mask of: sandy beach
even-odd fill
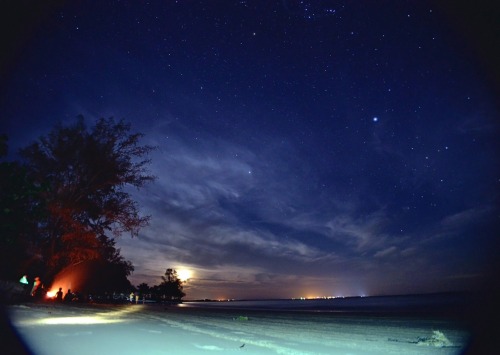
[[[35,354],[69,354],[73,355],[88,354],[271,354],[370,354],[374,355],[391,354],[462,354],[467,345],[471,334],[461,324],[444,319],[424,317],[377,316],[330,313],[292,312],[195,308],[182,306],[142,305],[112,305],[32,303],[5,307],[7,316],[22,342]]]

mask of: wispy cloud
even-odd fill
[[[441,228],[445,231],[451,231],[463,228],[469,226],[482,220],[488,213],[492,211],[491,207],[485,206],[477,207],[461,211],[457,213],[446,216],[441,220],[440,224]]]
[[[346,209],[338,207],[336,211],[332,211],[333,216],[320,216],[316,214],[302,214],[297,216],[289,221],[289,225],[305,232],[313,232],[321,236],[332,240],[358,253],[362,253],[377,248],[385,243],[390,237],[385,230],[390,221],[384,210],[379,210],[365,215],[355,211],[346,211]]]
[[[380,258],[389,256],[397,252],[398,248],[395,246],[391,246],[389,247],[384,249],[376,252],[374,255],[375,258]]]
[[[176,134],[168,133],[177,122],[159,127],[150,136],[151,144],[158,144],[159,148],[153,158],[152,172],[159,178],[140,192],[133,191],[144,213],[152,215],[151,225],[143,230],[137,241],[121,239],[120,244],[126,257],[139,267],[132,279],[156,281],[150,275],[160,276],[165,268],[183,266],[196,270],[197,277],[189,283],[190,291],[195,292],[196,288],[208,290],[214,295],[223,289],[237,291],[243,281],[264,295],[266,286],[277,285],[284,290],[290,282],[297,284],[297,277],[304,284],[315,279],[316,285],[341,280],[346,284],[357,271],[357,288],[363,290],[363,284],[377,286],[371,279],[378,279],[380,275],[400,273],[400,285],[407,283],[405,276],[417,267],[424,269],[434,268],[444,275],[439,256],[432,252],[432,247],[439,237],[476,220],[486,211],[473,209],[445,217],[433,225],[402,232],[395,228],[395,222],[400,216],[377,202],[366,204],[361,193],[346,195],[340,190],[324,194],[312,185],[304,185],[304,181],[314,181],[316,176],[308,171],[308,161],[301,158],[292,145],[265,136],[257,146],[253,141],[243,144],[206,133],[191,134],[186,130],[175,128]],[[394,270],[394,264],[398,264],[398,271]]]

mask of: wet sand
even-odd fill
[[[23,343],[31,349],[33,354],[122,354],[258,354],[366,354],[370,355],[395,354],[463,354],[471,335],[462,323],[437,317],[413,316],[325,313],[215,309],[207,309],[178,306],[165,307],[161,305],[104,305],[36,303],[7,306],[6,312],[14,329]],[[436,331],[441,333],[448,342],[436,342]]]

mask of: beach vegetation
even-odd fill
[[[143,296],[150,293],[151,289],[149,285],[146,283],[142,283],[136,286],[137,290],[141,296]]]
[[[167,268],[165,273],[162,277],[162,281],[159,285],[153,286],[152,291],[156,300],[160,301],[175,302],[180,302],[185,295],[183,291],[183,281],[179,277],[176,270],[171,268]]]

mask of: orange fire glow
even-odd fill
[[[69,288],[74,291],[77,291],[73,289],[73,288],[76,283],[75,281],[80,277],[74,272],[64,272],[57,275],[47,293],[47,298],[55,298],[57,292],[60,287],[65,294]]]

